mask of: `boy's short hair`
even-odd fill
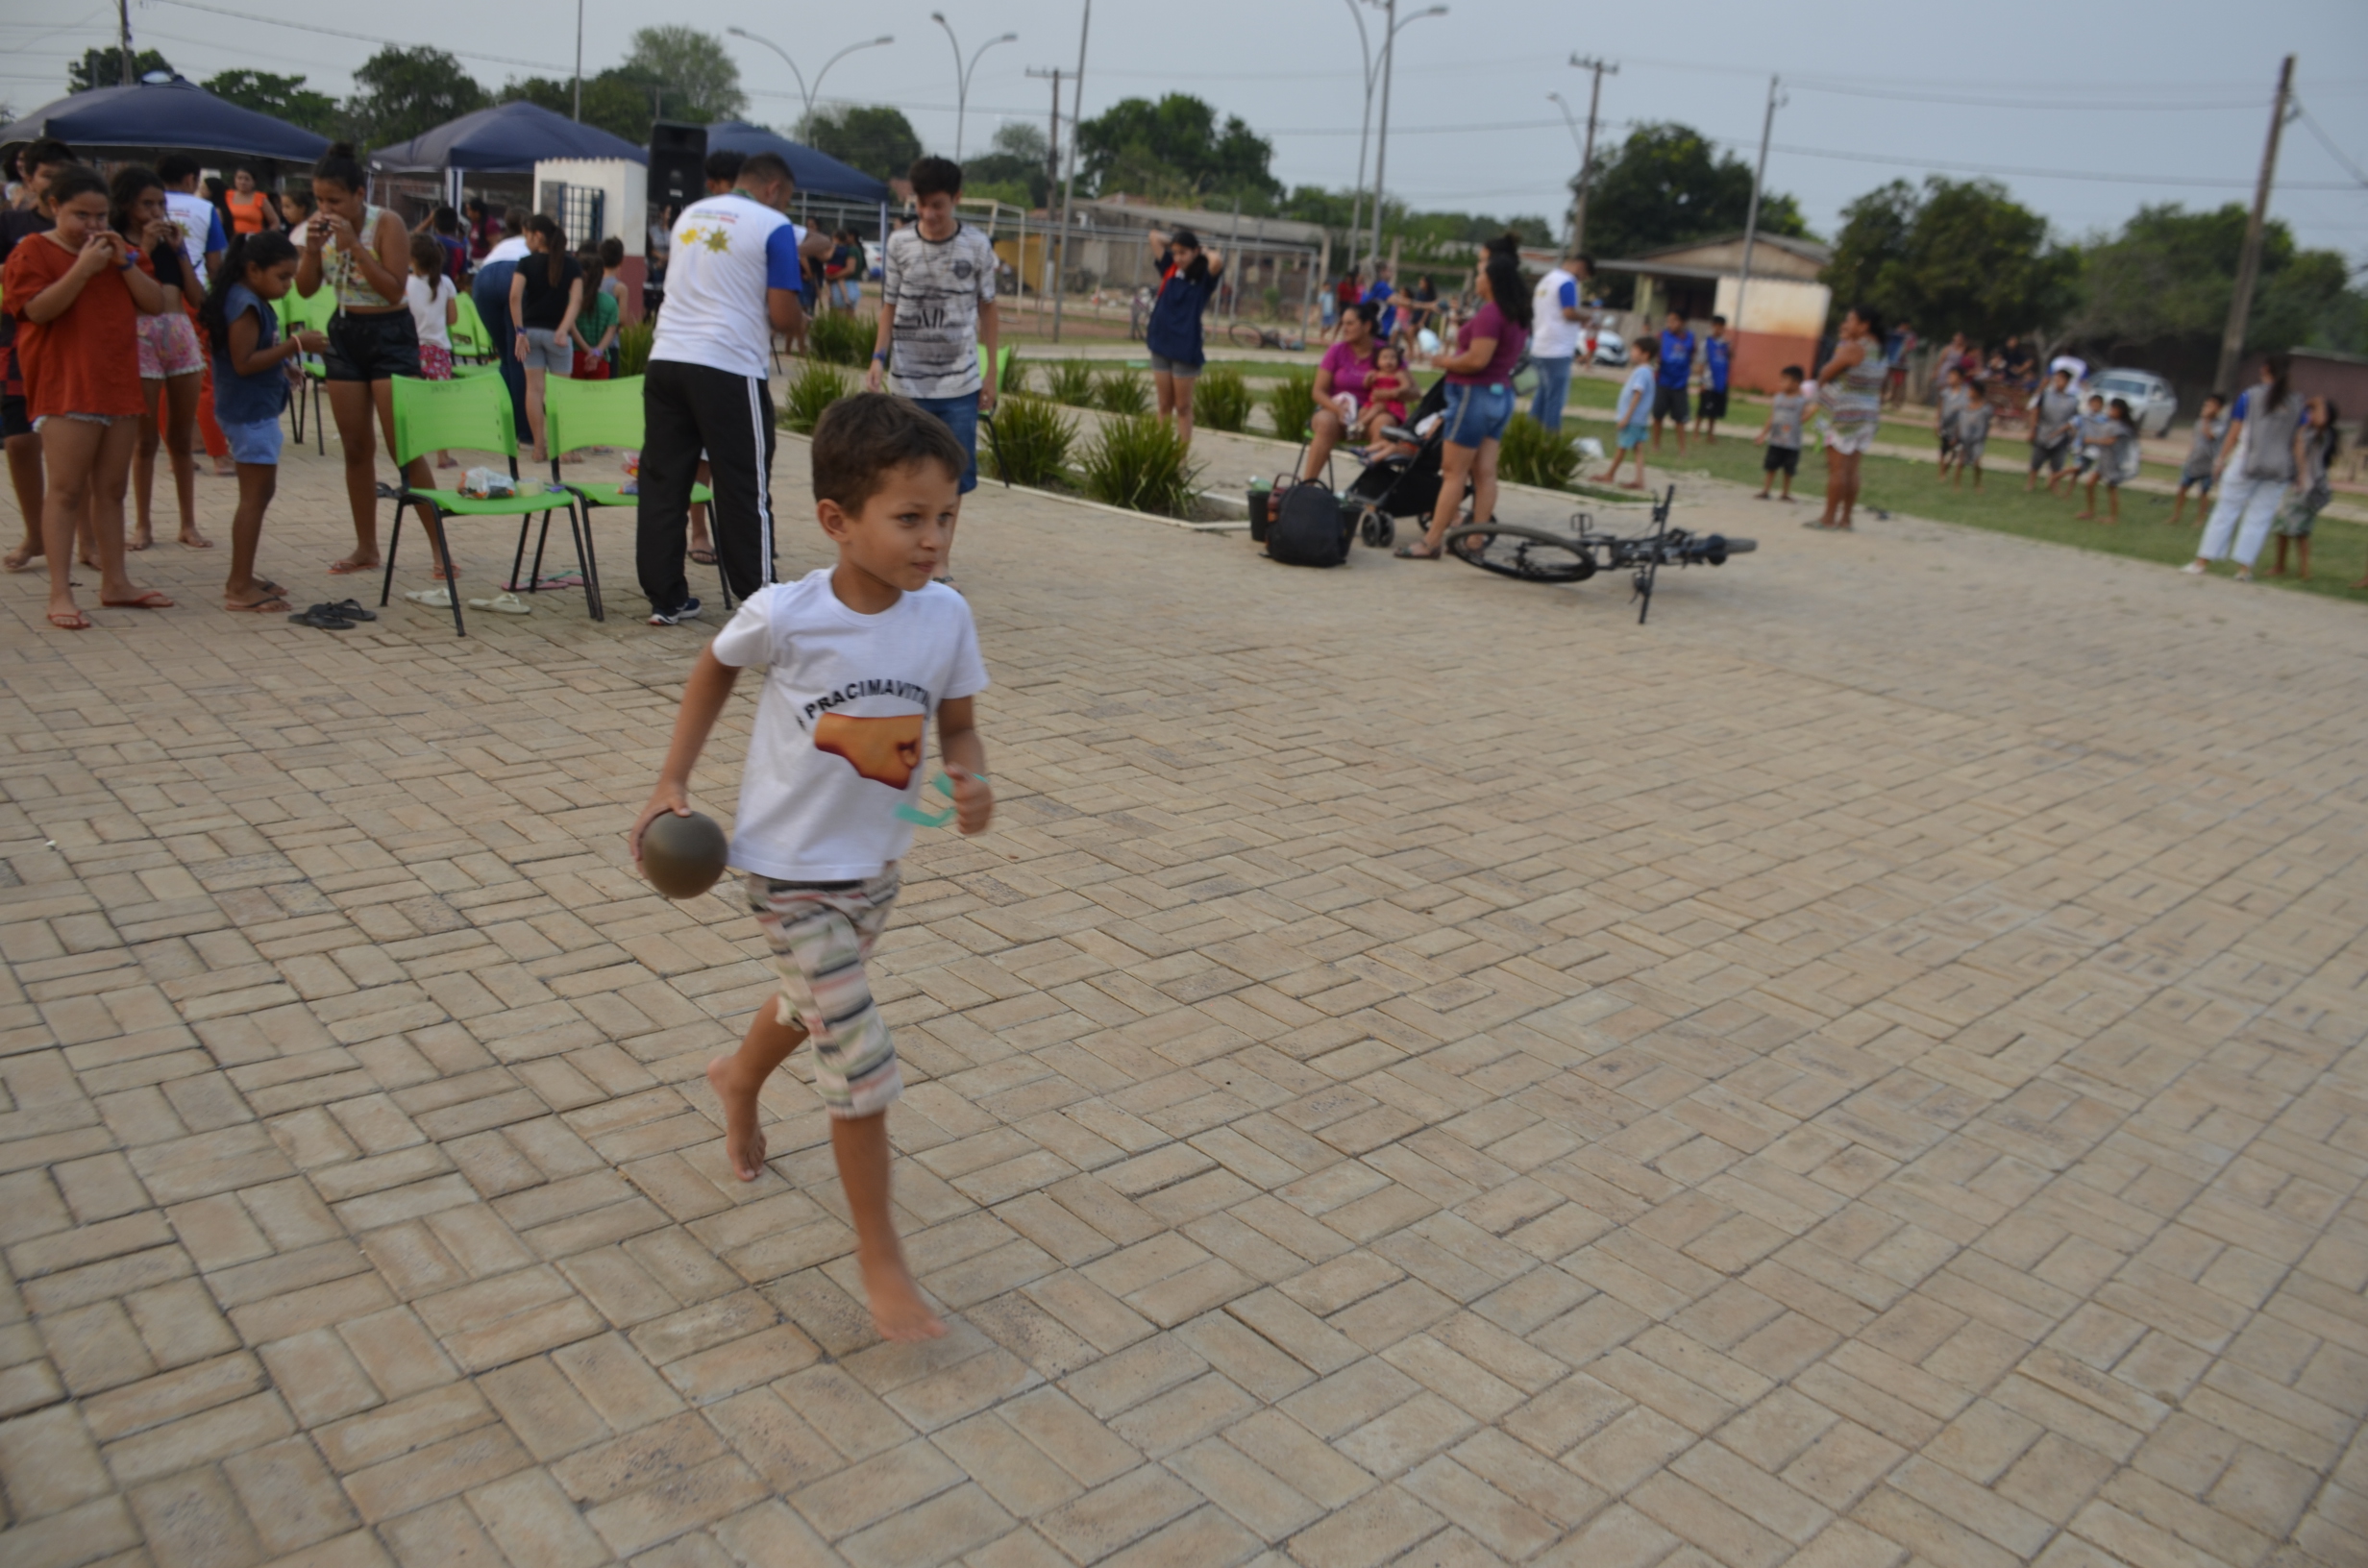
[[[737,181],[747,160],[747,155],[728,149],[718,149],[708,153],[703,160],[703,173],[705,180],[727,184]]]
[[[19,153],[17,160],[19,170],[28,178],[39,167],[59,167],[75,163],[79,161],[71,148],[64,142],[55,138],[44,137],[34,140]]]
[[[620,237],[612,235],[601,241],[599,249],[600,257],[604,268],[611,271],[620,269],[625,257],[623,242]]]
[[[861,392],[838,400],[826,410],[814,429],[810,456],[813,489],[818,501],[830,501],[852,515],[882,488],[889,472],[926,462],[937,462],[954,478],[967,469],[969,457],[945,423],[905,398],[886,393]]]
[[[1650,332],[1640,335],[1631,346],[1632,353],[1640,353],[1647,357],[1657,357],[1660,353],[1660,339],[1658,335]]]
[[[1804,368],[1797,364],[1791,364],[1782,367],[1779,377],[1804,382],[1807,377]]]
[[[1721,314],[1714,314],[1711,318],[1713,325],[1722,328],[1728,324],[1727,318]]]
[[[761,151],[744,158],[736,176],[741,182],[751,184],[788,182],[794,184],[794,174],[786,160],[778,154]]]
[[[202,172],[197,160],[185,153],[176,151],[164,154],[156,164],[156,174],[169,188],[178,187],[181,183]]]
[[[2225,405],[2228,401],[2224,394],[2216,390],[2206,393],[2204,402],[2208,403],[2216,403]]]
[[[916,200],[937,194],[959,195],[963,187],[963,172],[961,166],[950,159],[933,155],[923,157],[912,163],[908,172],[908,178]]]

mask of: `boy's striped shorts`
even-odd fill
[[[875,1006],[864,965],[887,921],[901,884],[898,866],[892,865],[876,877],[858,882],[808,883],[749,875],[751,905],[773,951],[779,979],[779,1022],[801,1023],[811,1037],[817,1091],[830,1115],[849,1119],[879,1114],[901,1093],[901,1082],[891,1038]]]

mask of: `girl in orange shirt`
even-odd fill
[[[0,277],[0,293],[18,324],[15,350],[25,365],[29,411],[41,439],[46,479],[42,526],[51,580],[47,618],[59,629],[81,630],[91,625],[73,597],[70,576],[76,526],[88,506],[99,558],[101,604],[109,607],[163,608],[174,602],[161,592],[139,590],[125,574],[123,527],[124,499],[145,406],[138,372],[136,321],[167,309],[167,297],[155,279],[139,269],[133,244],[111,230],[108,184],[96,171],[77,164],[54,174],[49,191],[58,226],[14,247]]]
[[[279,216],[273,208],[269,195],[258,188],[251,171],[242,167],[234,172],[234,188],[225,194],[224,199],[234,232],[242,234],[252,234],[282,227]]]

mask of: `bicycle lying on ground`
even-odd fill
[[[1295,352],[1302,351],[1306,345],[1303,337],[1285,337],[1278,330],[1261,327],[1246,322],[1236,322],[1229,329],[1229,338],[1234,346],[1246,349],[1266,349]]]
[[[1756,540],[1696,533],[1667,525],[1676,491],[1673,484],[1653,503],[1651,531],[1630,535],[1597,532],[1588,512],[1573,513],[1573,534],[1494,524],[1468,524],[1448,530],[1443,545],[1447,554],[1487,571],[1522,580],[1555,583],[1586,581],[1601,572],[1633,570],[1634,598],[1640,601],[1639,625],[1646,622],[1658,573],[1663,566],[1721,565],[1731,556],[1756,551]]]

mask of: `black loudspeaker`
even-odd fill
[[[707,132],[703,125],[657,121],[652,125],[648,168],[648,200],[654,205],[677,211],[705,195],[703,163],[707,148]]]

